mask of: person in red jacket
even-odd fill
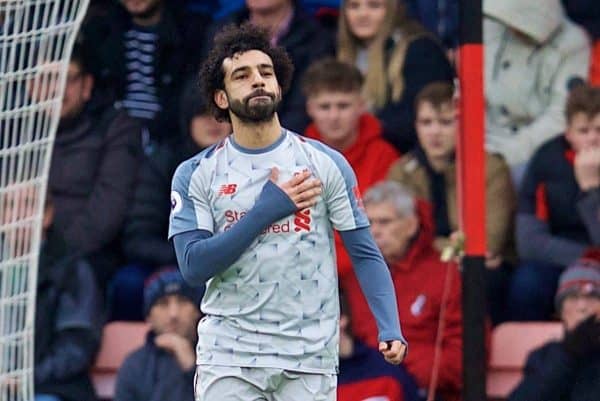
[[[376,117],[366,111],[366,104],[361,93],[363,78],[357,67],[329,58],[314,62],[307,70],[303,78],[303,91],[307,99],[306,108],[312,122],[305,131],[306,137],[319,140],[343,154],[355,172],[359,186],[363,191],[385,178],[389,168],[400,156],[394,147],[382,138],[382,125]],[[352,265],[339,237],[336,234],[336,251],[339,277],[344,276],[352,270]]]
[[[437,377],[435,385],[436,396],[445,401],[460,400],[462,385],[462,333],[461,280],[456,264],[440,262],[440,253],[433,248],[433,223],[430,204],[416,199],[398,182],[386,181],[374,186],[366,192],[363,201],[374,238],[390,269],[396,292],[399,313],[403,323],[403,331],[410,344],[409,353],[404,363],[409,373],[414,376],[420,388],[428,392],[435,369]],[[341,282],[353,314],[352,331],[356,337],[372,347],[377,347],[377,328],[366,301],[353,274],[347,274]],[[443,330],[439,334],[440,314],[444,323]],[[435,347],[440,334],[440,347]]]

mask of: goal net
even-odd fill
[[[37,270],[45,195],[53,140],[58,122],[68,63],[75,38],[90,0],[0,0],[0,401],[34,401],[33,380],[34,350],[35,302]]]

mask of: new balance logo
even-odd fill
[[[311,220],[310,213],[310,209],[304,209],[295,213],[294,224],[294,232],[306,231],[310,231],[310,226]]]
[[[223,184],[219,189],[218,194],[217,192],[218,196],[229,195],[234,195],[237,189],[237,184]]]

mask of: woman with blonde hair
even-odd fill
[[[407,18],[404,5],[395,0],[343,0],[341,7],[340,19],[338,27],[337,59],[356,65],[365,76],[363,91],[369,107],[383,123],[385,138],[404,154],[416,144],[416,136],[414,128],[414,97],[429,82],[440,81],[452,82],[454,75],[452,68],[439,41],[415,21]]]

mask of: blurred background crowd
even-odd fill
[[[462,330],[461,279],[457,261],[440,262],[440,251],[459,236],[455,150],[458,127],[458,0],[92,0],[71,58],[50,171],[38,289],[38,311],[53,311],[36,319],[36,359],[36,401],[82,401],[97,399],[88,374],[99,348],[103,324],[112,321],[145,321],[150,329],[145,345],[125,360],[117,382],[115,400],[193,400],[195,325],[202,315],[198,305],[203,290],[188,287],[178,274],[173,246],[167,241],[171,177],[179,163],[230,134],[231,126],[212,117],[197,85],[197,72],[221,26],[248,21],[269,31],[272,43],[285,47],[295,66],[293,81],[278,111],[283,127],[323,142],[345,155],[356,173],[374,237],[392,273],[404,333],[410,344],[410,354],[401,368],[386,365],[375,350],[378,332],[339,238],[335,239],[342,300],[339,401],[359,401],[378,396],[386,400],[460,400],[462,387]],[[600,395],[600,87],[600,30],[600,2],[593,0],[483,0],[485,65],[487,248],[485,276],[489,330],[506,321],[563,321],[564,339],[544,345],[529,357],[523,378],[508,399],[516,401],[599,401]]]

